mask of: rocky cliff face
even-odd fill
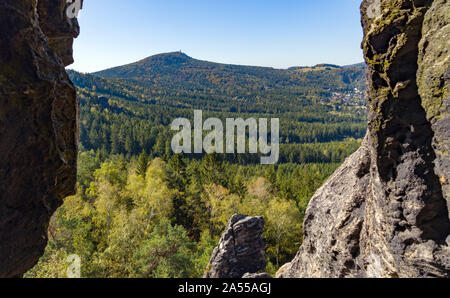
[[[249,217],[242,215],[234,215],[230,220],[220,241],[219,246],[214,249],[211,259],[205,274],[205,278],[242,278],[245,274],[245,278],[263,278],[268,276],[265,274],[256,274],[260,271],[265,269],[266,265],[265,255],[266,245],[265,239],[262,236],[264,225],[264,220],[260,217]]]
[[[369,131],[361,148],[345,162],[311,200],[305,219],[303,244],[294,260],[280,269],[277,277],[450,277],[450,225],[449,216],[450,196],[450,116],[449,112],[450,46],[450,3],[446,0],[365,0],[361,6],[364,35],[363,47],[368,69]]]
[[[76,181],[77,133],[77,112],[78,108],[75,89],[68,77],[64,67],[72,62],[72,42],[79,32],[78,21],[68,19],[65,12],[67,5],[65,0],[1,0],[0,5],[0,192],[0,277],[9,277],[20,276],[35,264],[43,252],[47,241],[47,228],[50,217],[65,197],[74,193]]]

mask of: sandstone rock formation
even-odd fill
[[[368,78],[369,130],[361,148],[345,162],[311,200],[305,217],[303,245],[294,260],[280,269],[277,277],[450,277],[450,224],[449,217],[450,197],[450,114],[449,89],[450,70],[450,3],[446,0],[365,0],[361,6],[364,35],[363,47],[366,61],[369,67]]]
[[[72,62],[72,40],[80,33],[76,19],[69,20],[64,12],[67,6],[66,0],[1,0],[0,5],[0,192],[0,277],[11,277],[20,276],[35,264],[43,252],[47,242],[47,228],[50,217],[65,197],[74,193],[76,182],[77,132],[77,112],[78,108],[75,89],[67,75],[64,67]]]
[[[265,255],[266,245],[265,239],[262,236],[264,225],[264,220],[260,217],[248,217],[244,215],[234,215],[230,220],[223,235],[220,240],[219,246],[214,249],[211,259],[205,274],[205,278],[241,278],[248,272],[247,278],[255,278],[257,272],[265,269],[266,265]]]

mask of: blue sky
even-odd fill
[[[130,0],[126,1],[112,0],[85,0],[83,9],[79,16],[81,34],[74,45],[76,63],[68,67],[83,72],[90,72],[133,62],[155,54],[180,50],[194,58],[216,62],[235,64],[267,66],[281,68],[329,63],[343,65],[362,62],[363,58],[361,49],[362,31],[360,24],[359,7],[361,0]]]

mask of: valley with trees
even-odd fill
[[[313,67],[295,67],[284,70],[269,68],[219,64],[194,59],[180,52],[153,56],[132,64],[90,74],[67,71],[76,86],[80,108],[80,141],[77,194],[66,199],[64,204],[54,215],[49,225],[49,242],[44,255],[36,266],[27,273],[25,277],[65,277],[67,268],[67,256],[77,254],[82,260],[82,277],[202,277],[207,267],[211,254],[231,216],[237,213],[263,217],[265,221],[265,237],[267,241],[267,273],[274,274],[279,267],[292,259],[301,245],[303,220],[309,200],[315,192],[343,161],[360,147],[367,128],[367,113],[364,95],[365,65],[340,66],[324,64]],[[174,132],[170,130],[171,121],[180,117],[192,119],[194,109],[202,109],[205,117],[228,118],[280,118],[280,157],[278,165],[260,166],[258,154],[202,154],[178,155],[173,153],[170,146]]]

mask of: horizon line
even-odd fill
[[[246,67],[251,67],[268,68],[276,70],[288,70],[292,68],[310,68],[319,66],[324,65],[337,66],[341,68],[363,64],[366,64],[365,61],[358,62],[351,64],[347,64],[343,65],[332,63],[320,63],[312,65],[293,65],[285,68],[270,66],[253,65],[229,63],[204,60],[190,56],[181,50],[175,51],[163,52],[144,57],[133,62],[123,64],[109,67],[99,70],[88,72],[83,72],[69,67],[73,64],[67,66],[66,69],[78,72],[84,74],[93,74],[104,71],[109,70],[120,67],[131,65],[145,60],[157,56],[173,54],[183,54],[188,57],[195,60],[199,61],[212,63],[224,65],[241,66]]]

